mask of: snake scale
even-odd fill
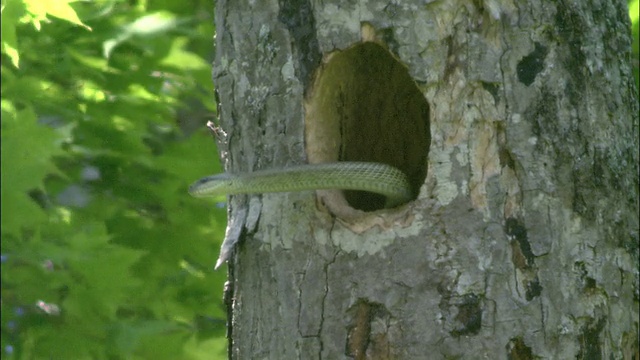
[[[386,196],[385,207],[391,208],[412,200],[412,192],[407,176],[400,170],[392,166],[380,163],[368,162],[336,162],[330,163],[299,165],[285,168],[262,170],[252,172],[237,174],[226,173],[205,177],[192,184],[189,188],[189,193],[195,197],[254,193],[287,192],[326,189],[357,190],[371,192]]]

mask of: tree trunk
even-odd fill
[[[229,356],[234,359],[443,359],[447,358],[534,359],[638,359],[638,102],[630,68],[630,27],[625,0],[559,1],[274,1],[218,0],[216,10],[217,32],[214,77],[219,99],[220,126],[226,135],[219,144],[228,172],[243,172],[310,162],[349,160],[377,161],[396,165],[409,175],[417,199],[393,210],[383,209],[377,197],[359,193],[320,192],[282,193],[231,197],[227,241],[239,240],[228,266]]]

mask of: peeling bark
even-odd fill
[[[625,1],[332,1],[217,1],[217,32],[214,77],[220,104],[220,125],[226,133],[224,153],[227,171],[249,171],[307,162],[309,108],[305,109],[319,68],[335,55],[370,41],[383,47],[407,72],[429,105],[430,142],[423,151],[428,163],[415,172],[425,177],[416,200],[396,209],[372,211],[348,221],[334,214],[311,192],[231,197],[229,214],[241,240],[229,264],[230,358],[237,359],[369,359],[478,358],[507,359],[638,358],[638,102],[630,68],[630,34]],[[344,83],[335,81],[336,90],[355,97]],[[358,121],[364,126],[381,126],[376,118]],[[385,117],[401,112],[384,108]],[[337,150],[350,145],[336,141]],[[347,152],[335,152],[340,160]]]

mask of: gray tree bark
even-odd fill
[[[234,359],[446,359],[450,358],[531,359],[638,359],[638,102],[630,68],[630,28],[625,0],[557,1],[492,0],[416,1],[275,1],[218,0],[216,10],[217,33],[214,81],[219,95],[220,126],[226,135],[219,144],[228,171],[241,172],[303,163],[354,159],[392,163],[409,173],[417,199],[396,209],[385,210],[368,194],[284,193],[231,197],[227,239],[240,240],[228,266],[229,356]]]

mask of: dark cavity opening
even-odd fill
[[[394,58],[387,49],[375,42],[364,42],[343,51],[337,51],[326,56],[307,94],[306,111],[306,139],[309,162],[314,163],[341,161],[360,161],[385,163],[399,168],[408,175],[415,200],[427,174],[427,161],[430,142],[429,105],[408,72],[407,68]],[[344,196],[351,207],[366,211],[380,210],[384,207],[385,199],[380,195],[357,191],[344,191]]]

